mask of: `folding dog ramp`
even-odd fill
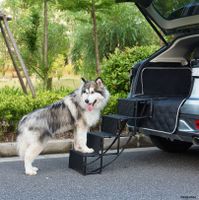
[[[93,153],[87,154],[79,152],[72,150],[70,151],[69,162],[69,168],[73,169],[85,175],[92,174],[101,173],[103,169],[109,165],[118,158],[127,146],[130,141],[137,131],[138,125],[141,119],[150,118],[152,117],[153,105],[153,100],[150,98],[133,98],[129,99],[118,99],[118,114],[106,115],[102,117],[101,132],[92,132],[88,133],[87,144],[89,148],[92,148],[96,151]],[[120,138],[123,137],[122,133],[128,122],[133,124],[134,128],[133,131],[128,133],[128,139],[125,145],[121,146],[120,143]],[[112,143],[104,150],[104,140],[107,138],[113,138]],[[116,150],[109,152],[115,143],[117,146]],[[108,156],[105,163],[105,156]]]

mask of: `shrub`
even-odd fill
[[[103,111],[103,114],[106,115],[112,113],[116,113],[117,111],[117,103],[119,98],[125,98],[126,96],[125,94],[121,93],[116,93],[118,94],[111,95],[109,101],[107,105]]]
[[[36,109],[41,108],[50,104],[62,98],[71,92],[70,90],[61,88],[62,89],[51,91],[39,91],[37,92],[37,96],[34,100],[31,95],[24,95],[20,89],[10,88],[6,87],[8,88],[1,89],[0,92],[0,132],[7,132],[14,131],[19,120],[25,115],[30,112],[31,112]]]
[[[114,53],[109,55],[108,59],[104,59],[102,65],[102,77],[106,84],[111,94],[115,94],[120,93],[127,94],[129,91],[129,85],[130,87],[129,80],[129,73],[133,65],[146,58],[158,49],[158,46],[136,46],[132,48],[127,48],[123,51],[116,49]]]

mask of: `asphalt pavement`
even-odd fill
[[[199,148],[194,148],[183,154],[172,154],[163,152],[153,147],[151,148],[144,148],[128,150],[121,155],[121,157],[103,171],[102,174],[84,176],[73,170],[68,168],[68,154],[55,155],[49,156],[42,156],[37,159],[34,164],[41,169],[36,176],[26,176],[23,171],[23,163],[18,158],[0,159],[0,200],[60,200],[135,200],[167,200],[190,199],[199,199]]]

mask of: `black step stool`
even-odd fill
[[[151,110],[152,104],[151,99],[122,99],[118,99],[118,114],[114,114],[102,116],[101,132],[92,132],[88,133],[87,138],[87,146],[94,149],[94,153],[83,153],[72,150],[70,151],[69,162],[69,168],[73,169],[79,172],[84,175],[92,174],[101,173],[104,166],[103,159],[104,155],[116,155],[116,156],[120,154],[120,140],[121,134],[126,124],[130,120],[134,120],[134,133],[135,135],[137,125],[136,121],[139,119],[151,116],[152,111]],[[114,138],[113,142],[110,145],[105,151],[104,148],[104,138]],[[116,153],[107,153],[111,148],[116,141],[117,143]],[[150,109],[146,112],[142,112],[145,110],[144,106],[148,108],[148,104]]]
[[[88,168],[88,163],[92,162],[97,159],[95,158],[101,155],[95,152],[93,153],[82,153],[74,150],[70,150],[69,163],[69,168],[73,169],[79,172],[84,175],[92,174],[101,173],[102,165],[102,159],[98,159],[99,161],[99,163],[98,163],[101,167],[98,169],[93,171],[93,169]]]
[[[115,115],[108,115],[102,117],[102,121],[101,130],[100,132],[89,132],[87,136],[87,145],[89,148],[93,148],[95,152],[87,154],[75,151],[76,150],[72,150],[70,151],[69,162],[69,168],[71,168],[79,172],[84,175],[100,173],[102,172],[103,162],[103,157],[107,151],[111,148],[112,145],[107,149],[104,152],[104,139],[107,138],[116,138],[123,128],[129,117],[125,116]],[[118,138],[117,143],[117,148],[115,154],[119,153],[120,144],[120,140]],[[97,163],[94,161],[98,161],[98,167],[94,169],[93,170],[93,165]],[[112,156],[115,153],[111,153]]]

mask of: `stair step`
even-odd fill
[[[93,153],[85,153],[78,151],[77,151],[73,149],[74,150],[69,150],[74,152],[78,155],[88,157],[94,157],[98,155],[99,155],[99,153],[94,151]]]
[[[96,157],[100,156],[99,154],[95,152],[93,153],[82,153],[74,150],[70,150],[69,161],[69,168],[75,170],[84,175],[90,174],[91,171],[93,175],[94,174],[101,173],[101,171],[102,169],[98,167],[102,165],[102,159],[100,159],[96,160]],[[88,165],[88,164],[92,162],[97,162],[95,165],[96,166]],[[92,167],[94,167],[94,169],[99,168],[99,170],[92,172]],[[96,164],[97,164],[97,168],[96,165]]]
[[[103,150],[104,143],[104,139],[109,138],[114,138],[118,136],[115,134],[110,133],[106,132],[89,132],[87,135],[87,145],[89,148],[93,148],[94,149],[96,153],[98,153]],[[122,137],[124,136],[119,136]]]
[[[98,153],[101,151],[102,151],[104,143],[104,139],[107,138],[111,138],[116,136],[115,132],[113,135],[113,133],[105,132],[89,132],[87,135],[87,145],[89,148],[93,148],[97,154]]]
[[[118,108],[118,114],[126,116],[134,116],[134,110],[136,101],[131,99],[118,99],[118,105],[117,110]]]
[[[90,134],[97,137],[104,138],[110,138],[115,137],[115,134],[110,133],[106,132],[90,132],[87,134]]]
[[[122,125],[127,122],[130,118],[131,117],[121,115],[113,114],[109,115],[106,115],[102,117],[101,131],[107,133],[115,135],[117,135],[119,128],[120,130],[121,125]]]
[[[124,115],[116,114],[109,114],[111,115],[106,115],[102,117],[110,118],[121,121],[126,121],[132,118],[132,117]]]
[[[118,114],[131,117],[134,118],[138,117],[139,118],[140,118],[147,115],[148,117],[151,113],[152,103],[152,99],[150,98],[141,98],[135,97],[137,98],[130,98],[122,99],[118,99]]]

